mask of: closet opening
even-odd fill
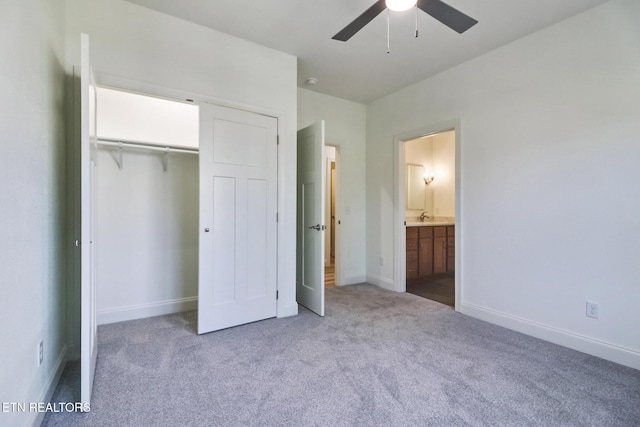
[[[97,324],[105,324],[196,309],[198,290],[199,130],[199,107],[191,102],[146,95],[109,87],[97,87],[97,115],[96,222],[96,282]]]

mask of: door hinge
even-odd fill
[[[277,212],[276,215],[276,222],[279,222],[279,212]]]
[[[277,138],[277,145],[280,145],[280,137],[278,133]]]
[[[279,292],[277,289],[276,294],[276,300],[280,299],[279,298]]]

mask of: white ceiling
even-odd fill
[[[438,73],[607,1],[603,0],[445,0],[445,2],[480,22],[461,36],[420,10],[418,16],[419,38],[414,38],[415,10],[390,14],[391,54],[386,52],[386,12],[382,13],[347,42],[334,41],[331,37],[372,5],[374,0],[128,0],[127,1],[230,34],[298,57],[298,86],[358,102],[367,103]],[[305,86],[305,80],[312,76],[318,78],[318,84],[313,87]]]

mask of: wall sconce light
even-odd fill
[[[423,177],[425,184],[427,185],[431,184],[434,180],[435,177],[434,176],[433,172],[428,172],[425,170]]]

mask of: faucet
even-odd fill
[[[429,218],[428,213],[429,212],[425,211],[421,213],[420,217],[421,221],[424,221],[425,219],[429,219],[430,217]]]

